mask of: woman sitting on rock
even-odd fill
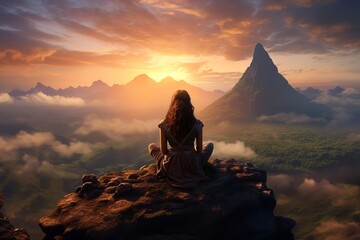
[[[202,139],[203,133],[202,129],[204,125],[201,121],[195,118],[194,113],[194,109],[189,94],[184,90],[178,90],[173,95],[170,106],[166,115],[165,119],[160,122],[158,126],[160,129],[160,148],[153,142],[147,147],[151,155],[157,162],[158,170],[157,175],[165,178],[168,183],[174,187],[187,188],[195,187],[202,181],[208,180],[204,172],[203,167],[207,162],[214,148],[212,143],[204,144]],[[196,138],[196,151],[194,148],[194,142]],[[169,141],[170,149],[166,146]]]

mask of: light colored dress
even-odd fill
[[[159,148],[154,148],[150,153],[157,162],[158,168],[158,176],[164,177],[169,184],[175,187],[184,188],[189,188],[196,187],[200,182],[210,180],[204,173],[203,166],[209,158],[213,150],[213,144],[205,144],[201,153],[196,152],[194,148],[194,142],[197,135],[204,125],[200,120],[197,120],[192,128],[186,136],[180,141],[171,135],[167,130],[167,125],[161,121],[158,127],[162,129],[165,133],[169,142],[170,148],[167,154],[162,154]]]

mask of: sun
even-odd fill
[[[189,74],[184,70],[183,69],[169,70],[170,67],[163,67],[149,72],[149,76],[151,76],[154,80],[159,81],[169,76],[175,79],[176,80],[188,80],[189,76]]]
[[[147,70],[146,69],[147,74],[157,81],[159,81],[164,78],[168,76],[172,77],[176,80],[189,80],[190,74],[191,74],[183,65],[183,63],[190,62],[193,60],[191,56],[186,56],[166,55],[154,55],[148,63]]]

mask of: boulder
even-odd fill
[[[82,176],[82,179],[83,183],[90,182],[94,184],[98,184],[99,182],[95,174],[86,174]]]
[[[242,164],[234,160],[222,160],[216,159],[207,169],[211,180],[201,183],[198,187],[191,189],[181,189],[172,187],[162,180],[156,177],[156,164],[143,167],[139,170],[131,170],[108,173],[99,178],[96,184],[92,181],[87,181],[83,184],[90,184],[84,195],[95,191],[98,193],[89,198],[83,197],[80,193],[85,187],[81,186],[79,192],[69,194],[59,201],[55,210],[49,215],[41,218],[39,224],[48,239],[67,240],[73,240],[132,239],[136,240],[155,239],[211,240],[220,239],[269,239],[286,240],[294,239],[291,231],[295,224],[293,220],[283,217],[276,217],[273,213],[276,203],[273,191],[266,186],[266,172],[255,168],[250,164]]]

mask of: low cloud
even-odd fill
[[[350,122],[354,120],[354,117],[351,112],[353,111],[346,109],[348,108],[340,107],[334,107],[333,110],[333,119],[329,122],[329,126],[331,127],[336,126],[340,126]]]
[[[355,96],[360,94],[360,92],[357,90],[353,88],[347,88],[340,94],[347,96]]]
[[[335,197],[339,195],[340,191],[338,187],[333,184],[332,184],[327,180],[324,179],[317,183],[314,179],[310,178],[305,178],[303,182],[299,185],[297,191],[298,189],[299,194],[303,196],[307,196],[311,198],[326,198]]]
[[[256,154],[250,147],[246,146],[244,142],[240,141],[236,141],[233,143],[227,143],[223,141],[215,141],[209,140],[204,143],[212,142],[214,145],[214,151],[212,156],[214,157],[221,158],[252,158],[256,156]]]
[[[87,143],[76,141],[69,143],[69,145],[63,144],[58,141],[53,141],[53,142],[51,145],[52,149],[56,152],[62,156],[66,157],[70,157],[75,154],[85,154],[91,152],[91,147]]]
[[[358,133],[353,133],[348,135],[348,139],[354,141],[360,141],[360,132]]]
[[[81,98],[77,97],[67,97],[55,95],[56,96],[51,96],[47,95],[42,92],[36,92],[38,93],[29,94],[16,98],[11,97],[8,93],[1,93],[0,96],[0,104],[5,103],[27,103],[39,105],[47,105],[68,106],[83,106],[85,105],[85,101]]]
[[[20,131],[16,136],[10,137],[0,137],[0,161],[15,160],[19,158],[20,150],[28,149],[33,150],[36,148],[49,147],[53,151],[63,157],[70,157],[76,154],[84,154],[89,153],[92,149],[90,145],[86,143],[73,140],[68,144],[64,144],[57,140],[53,134],[49,132],[43,132],[29,133],[25,131]],[[33,162],[30,158],[26,158],[29,162]],[[22,157],[23,161],[26,155],[25,153]]]
[[[44,105],[51,105],[70,106],[81,106],[85,105],[85,101],[83,99],[76,97],[51,96],[47,95],[41,92],[37,92],[37,93],[25,95],[20,98],[22,102],[27,102],[35,104]]]
[[[325,104],[333,106],[360,106],[360,98],[358,97],[353,97],[353,93],[355,93],[351,90],[343,90],[345,91],[341,94],[337,96],[327,95],[329,94],[323,94],[321,95],[315,99],[314,98],[314,102],[321,104]]]
[[[41,163],[36,157],[26,154],[25,154],[22,159],[23,159],[24,163],[20,172],[32,172],[38,169]]]
[[[327,221],[321,222],[319,226],[315,229],[311,235],[311,239],[318,240],[345,240],[343,239],[352,240],[360,239],[360,224],[357,222],[349,221],[351,222],[341,222],[334,220],[331,220]]]
[[[272,175],[267,178],[269,179],[268,181],[271,187],[272,188],[276,189],[278,191],[282,192],[282,193],[290,191],[293,189],[295,178],[286,174],[279,174],[277,175]]]
[[[313,117],[303,114],[297,114],[293,112],[289,113],[278,113],[274,115],[262,115],[256,119],[260,122],[274,122],[290,124],[320,123],[325,123],[330,127],[342,125],[358,121],[360,117],[360,113],[359,109],[360,103],[360,93],[356,89],[352,88],[347,88],[345,89],[339,88],[341,91],[335,94],[330,91],[325,92],[321,92],[320,95],[316,96],[312,101],[318,104],[323,104],[327,105],[331,108],[333,113],[331,122],[326,120],[327,119]]]
[[[314,173],[282,174],[270,175],[268,178],[268,186],[273,189],[276,195],[276,199],[281,211],[298,208],[299,206],[303,206],[303,216],[296,216],[296,220],[300,226],[299,230],[302,231],[307,223],[311,222],[311,227],[313,232],[302,237],[307,239],[322,240],[359,239],[359,222],[357,221],[360,211],[358,202],[360,191],[359,185],[338,183],[342,181],[335,180],[336,183],[322,177],[320,172]],[[358,175],[357,168],[352,166],[352,172],[347,172],[346,175]],[[340,210],[346,212],[347,214],[334,215],[334,211]],[[333,174],[330,174],[331,179],[334,180]],[[343,169],[337,169],[340,173]],[[335,221],[334,217],[338,217]]]
[[[13,100],[9,94],[5,93],[0,93],[0,104],[5,103],[12,103],[13,101]]]
[[[37,157],[30,154],[26,154],[22,157],[21,162],[22,163],[18,168],[14,169],[13,168],[13,173],[20,176],[26,174],[44,174],[53,176],[64,177],[69,177],[70,175],[77,176],[65,169],[60,165],[56,165],[51,163],[47,160],[41,160]]]
[[[342,205],[346,205],[350,199],[358,198],[359,188],[357,185],[351,184],[347,184],[333,183],[327,179],[328,177],[337,182],[342,182],[341,176],[337,176],[331,172],[332,173],[325,173],[321,175],[318,173],[314,176],[308,176],[306,177],[302,174],[293,175],[283,174],[269,175],[268,180],[269,186],[278,194],[282,194],[285,196],[289,196],[298,195],[298,199],[306,199],[309,201],[330,200],[332,205],[337,206]],[[353,168],[349,170],[338,168],[338,172],[344,172],[349,177],[357,175],[356,168]],[[320,179],[322,180],[317,180],[316,178]]]
[[[126,135],[135,134],[148,133],[156,131],[159,121],[158,119],[154,120],[143,120],[133,119],[129,120],[118,118],[100,118],[93,116],[87,116],[81,126],[74,133],[81,135],[86,135],[97,132],[103,134],[109,138],[116,140],[123,139]]]
[[[316,118],[303,114],[297,114],[292,112],[290,113],[282,113],[284,112],[273,115],[263,115],[257,118],[258,121],[263,122],[276,122],[289,124],[293,124],[312,123],[322,123],[327,121],[323,118]]]
[[[301,198],[305,198],[312,201],[325,200],[331,200],[332,206],[345,206],[349,204],[350,199],[357,198],[359,191],[359,187],[355,185],[351,185],[335,184],[331,183],[329,180],[325,179],[318,181],[312,178],[305,178],[303,182],[297,187],[297,191]]]
[[[356,89],[352,88],[348,88],[344,89],[339,87],[334,89],[329,90],[326,92],[322,92],[319,96],[311,101],[321,104],[325,104],[331,107],[333,111],[333,120],[328,124],[331,126],[335,126],[342,125],[358,121],[360,118],[360,113],[359,109],[360,103],[360,93]]]

